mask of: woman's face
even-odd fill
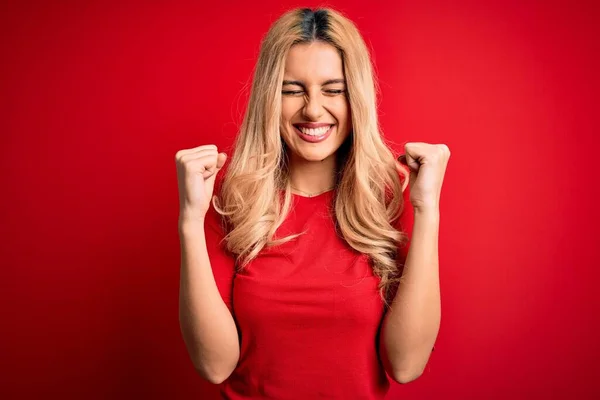
[[[290,151],[290,160],[322,161],[334,155],[340,146],[347,138],[351,129],[351,116],[349,103],[346,94],[346,86],[344,77],[342,60],[336,48],[323,42],[313,42],[309,44],[298,44],[291,47],[286,60],[282,92],[282,111],[281,134]]]

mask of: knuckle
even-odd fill
[[[444,154],[448,156],[449,156],[451,152],[450,151],[449,147],[445,144],[441,144],[441,148],[442,148]]]
[[[441,155],[442,155],[448,152],[448,147],[444,144],[437,144],[436,147],[437,152]]]

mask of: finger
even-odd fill
[[[176,159],[180,159],[184,156],[190,154],[199,153],[204,151],[205,150],[212,150],[216,152],[218,149],[216,145],[210,144],[212,145],[204,145],[198,146],[194,148],[179,150],[176,154]]]
[[[416,161],[420,160],[421,156],[423,153],[423,144],[425,143],[417,142],[410,142],[405,144],[404,149],[405,147],[405,153],[407,157],[407,161],[408,163],[411,159]]]
[[[222,152],[215,156],[211,154],[210,156],[205,156],[204,160],[200,166],[199,169],[202,173],[204,179],[208,179],[220,171],[223,167],[228,157],[226,153]]]
[[[205,179],[213,175],[217,170],[217,158],[213,155],[205,156],[186,161],[190,172],[201,173]]]
[[[190,152],[181,156],[180,161],[188,161],[208,156],[211,157],[215,157],[215,159],[218,154],[218,151],[213,148],[205,148],[194,151],[195,152]]]
[[[407,153],[402,155],[398,157],[398,161],[404,165],[405,165],[411,170],[419,171],[418,170],[420,166],[420,165],[416,159],[414,157]]]
[[[228,157],[226,153],[223,152],[218,154],[216,167],[220,170],[224,165]]]
[[[192,148],[189,149],[189,152],[195,152],[203,150],[207,150],[211,149],[214,150],[218,150],[217,146],[213,144],[205,144],[207,145],[202,145]]]

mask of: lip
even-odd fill
[[[321,128],[319,127],[327,126],[336,125],[332,123],[317,123],[313,122],[311,123],[300,123],[292,124],[296,127],[302,127],[312,129]]]
[[[336,125],[334,124],[321,124],[321,126],[331,126],[323,135],[319,136],[313,136],[304,134],[294,123],[294,129],[300,138],[305,141],[311,143],[317,143],[325,141],[331,134],[333,130]],[[304,125],[299,125],[302,126]]]

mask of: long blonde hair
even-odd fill
[[[406,243],[406,234],[395,229],[393,224],[398,218],[404,206],[402,193],[405,188],[396,169],[394,156],[383,140],[378,123],[376,103],[376,83],[368,50],[356,26],[339,12],[326,8],[313,11],[305,8],[287,11],[272,25],[262,42],[254,74],[249,102],[219,194],[213,197],[213,206],[223,217],[227,233],[225,240],[227,249],[237,257],[238,269],[242,269],[265,248],[288,242],[302,233],[275,240],[274,235],[287,216],[292,202],[285,145],[280,135],[281,93],[285,62],[288,51],[295,44],[322,41],[334,46],[342,57],[352,119],[352,131],[346,143],[337,152],[335,215],[337,231],[353,249],[368,256],[375,275],[381,278],[379,288],[383,301],[387,305],[400,279],[401,269],[398,263],[398,248]]]

